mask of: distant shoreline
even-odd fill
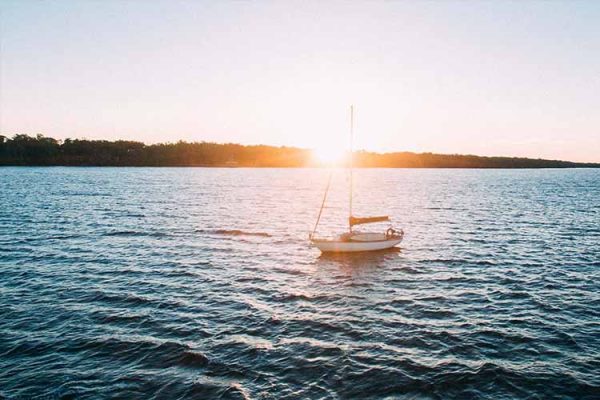
[[[235,166],[213,165],[118,165],[67,165],[55,164],[49,165],[27,164],[0,164],[0,168],[28,168],[32,167],[39,168],[194,168],[217,169],[327,169],[332,168],[327,166]],[[419,170],[432,169],[463,170],[467,169],[476,170],[543,170],[557,169],[559,170],[572,169],[599,169],[600,165],[594,165],[590,166],[577,166],[555,167],[379,167],[375,166],[365,167],[353,167],[356,169],[404,169]],[[338,168],[343,169],[343,167],[333,167],[334,169]]]
[[[263,145],[244,145],[228,143],[224,144],[205,142],[182,142],[147,145],[141,142],[68,139],[61,141],[40,135],[33,137],[25,135],[16,135],[10,139],[0,135],[0,166],[18,166],[41,167],[47,166],[76,167],[184,167],[207,168],[320,168],[329,166],[316,161],[311,150],[292,147],[279,147]],[[387,153],[378,153],[358,151],[353,153],[353,163],[356,168],[395,168],[418,169],[430,168],[459,169],[538,169],[561,168],[600,168],[600,163],[588,163],[515,157],[493,157],[469,155],[401,152]]]

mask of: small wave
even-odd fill
[[[198,274],[192,271],[180,267],[169,271],[165,271],[165,272],[160,274],[169,277],[174,277],[193,278],[198,277]]]
[[[182,310],[186,308],[185,305],[175,299],[169,299],[153,297],[150,297],[146,295],[137,295],[132,293],[112,292],[105,292],[97,290],[82,296],[82,301],[91,303],[100,302],[112,305],[120,305],[134,307],[152,307],[156,309]]]
[[[421,274],[426,273],[425,271],[421,270],[408,266],[402,266],[396,269],[398,270],[398,271],[405,274],[415,275],[416,274]],[[404,281],[404,279],[391,279],[387,282],[392,283],[396,283],[396,282],[400,283]]]
[[[332,341],[320,340],[308,337],[298,336],[300,337],[288,338],[282,338],[278,340],[277,346],[283,346],[288,348],[291,346],[303,347],[307,347],[314,348],[320,350],[323,355],[325,350],[330,356],[332,352],[336,353],[336,352],[340,353],[348,350],[350,346],[346,344],[340,344]]]
[[[223,229],[209,230],[197,229],[196,232],[203,233],[213,234],[217,235],[238,236],[248,236],[267,237],[271,237],[271,235],[267,233],[263,232],[253,232],[234,229],[230,230]]]
[[[290,237],[288,238],[281,239],[277,240],[275,240],[271,243],[278,245],[293,244],[298,244],[305,243],[305,241],[301,239]],[[271,237],[270,234],[269,237]]]
[[[64,194],[68,196],[74,196],[79,197],[77,196],[90,197],[104,197],[108,198],[112,196],[110,193],[92,192],[81,192],[74,191],[70,192],[65,192]]]
[[[145,315],[129,313],[106,313],[99,311],[94,312],[90,313],[90,318],[93,318],[104,324],[121,324],[134,323],[138,325],[142,323],[150,320],[149,316]]]
[[[422,317],[432,319],[444,319],[451,318],[457,315],[456,314],[456,313],[449,309],[425,309],[423,310],[419,310],[418,312]]]
[[[495,345],[504,344],[528,344],[532,343],[536,341],[536,337],[528,335],[522,332],[517,333],[513,332],[497,330],[487,329],[482,329],[475,332],[469,334],[470,337],[479,339],[481,343],[489,342]]]
[[[114,231],[110,232],[104,233],[104,236],[134,236],[139,235],[139,233],[134,231]]]
[[[39,340],[26,338],[21,340],[16,341],[9,346],[3,347],[1,353],[0,351],[0,356],[5,357],[13,357],[17,355],[32,355],[40,354],[51,349],[52,344],[48,342],[43,342]]]
[[[235,335],[231,336],[227,343],[231,345],[240,345],[245,346],[252,349],[261,350],[269,350],[273,348],[273,343],[268,339],[257,336],[242,334],[244,335]]]
[[[524,299],[528,299],[532,298],[532,296],[529,292],[522,290],[513,290],[509,291],[500,291],[492,293],[496,295],[498,300],[505,300]]]
[[[65,234],[63,235],[55,235],[47,237],[48,240],[62,240],[76,238],[81,237],[81,235],[71,234]]]
[[[289,267],[285,268],[273,268],[273,271],[276,272],[281,273],[298,276],[303,275],[307,275],[307,272],[302,270],[296,269]]]
[[[139,218],[145,218],[146,216],[145,214],[137,213],[124,213],[126,214],[122,214],[121,217],[125,217],[130,218],[128,217]]]
[[[331,295],[321,294],[315,294],[315,295],[299,293],[285,293],[287,294],[282,294],[274,296],[273,300],[277,303],[282,303],[300,301],[305,301],[310,302],[317,301],[336,300],[340,297]]]
[[[72,350],[82,350],[94,355],[110,354],[114,357],[118,357],[127,362],[136,363],[152,368],[157,367],[179,366],[188,367],[204,367],[210,363],[210,359],[202,353],[196,350],[191,349],[189,345],[175,341],[157,341],[135,336],[127,337],[121,337],[113,336],[93,339],[79,338],[73,342]]]
[[[473,262],[474,265],[483,266],[496,266],[497,264],[497,263],[491,260],[479,260]]]
[[[128,230],[123,230],[121,231],[112,231],[104,233],[103,236],[112,237],[120,237],[141,236],[162,237],[167,236],[167,234],[160,232],[147,232]]]
[[[189,350],[184,352],[179,358],[179,364],[189,367],[202,367],[207,365],[210,361],[208,357],[200,352],[194,351]]]
[[[381,304],[386,304],[395,306],[396,305],[406,305],[414,303],[415,302],[411,299],[405,299],[399,298],[397,299],[393,299],[393,300],[380,303]]]
[[[112,304],[124,304],[128,305],[133,306],[145,305],[154,303],[155,301],[147,297],[138,295],[131,293],[105,292],[104,291],[96,290],[90,292],[82,297],[82,301],[91,303],[98,302],[104,302]]]
[[[429,264],[439,264],[447,266],[461,266],[468,262],[468,260],[462,259],[455,259],[437,258],[433,258],[431,259],[425,259],[420,261],[420,263]]]
[[[419,301],[430,302],[447,302],[451,300],[448,297],[436,295],[431,295],[433,296],[429,296],[419,297],[415,299]]]

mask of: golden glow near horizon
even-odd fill
[[[339,147],[325,146],[312,149],[313,156],[316,162],[317,163],[326,166],[341,166],[344,162],[348,152],[344,149]]]
[[[597,33],[600,2],[492,2],[290,2],[176,2],[156,0],[150,2],[2,1],[0,76],[0,134],[42,134],[59,139],[72,138],[140,140],[147,143],[187,141],[295,146],[315,150],[319,160],[331,162],[348,149],[348,106],[354,103],[357,111],[354,149],[381,152],[405,151],[510,156],[600,162],[600,78],[600,37]]]

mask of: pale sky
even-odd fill
[[[213,1],[56,1],[0,0],[0,132],[5,135],[42,133],[56,138],[127,139],[149,142],[207,141],[311,147],[348,147],[348,105],[356,106],[355,148],[377,151],[407,151],[519,156],[600,162],[600,1],[272,1],[237,2]]]

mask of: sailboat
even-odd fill
[[[334,238],[319,238],[315,236],[323,210],[325,206],[331,180],[331,173],[329,177],[319,213],[313,230],[309,236],[310,242],[320,250],[325,253],[334,252],[338,253],[355,252],[375,251],[387,249],[394,247],[402,241],[404,236],[404,231],[401,229],[397,230],[390,226],[383,233],[376,233],[355,231],[354,226],[391,221],[388,216],[355,217],[352,212],[353,198],[353,144],[354,116],[354,106],[350,107],[350,152],[349,173],[350,177],[349,194],[349,206],[348,231],[341,234]]]

